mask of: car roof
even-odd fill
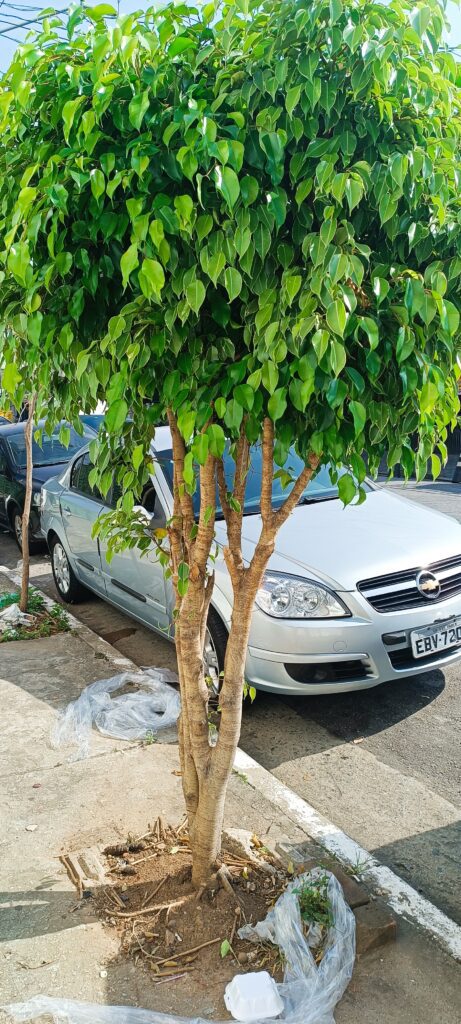
[[[27,420],[21,422],[4,424],[0,423],[0,436],[13,436],[24,432]],[[42,428],[45,428],[46,422],[45,420],[41,420],[34,424],[34,430]],[[53,428],[56,429],[62,425],[71,426],[71,429],[75,429],[65,421],[61,421]],[[85,435],[82,435],[82,444],[85,443],[84,439]],[[86,436],[89,436],[87,432]]]

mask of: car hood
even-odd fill
[[[272,570],[304,575],[311,574],[338,590],[353,591],[358,582],[367,578],[411,568],[422,567],[438,560],[461,553],[461,525],[447,516],[428,510],[405,498],[381,489],[370,492],[362,505],[344,507],[339,500],[327,501],[296,508],[277,536],[275,552],[270,561]],[[260,533],[261,520],[257,515],[243,517],[243,555],[249,561]]]
[[[33,488],[36,490],[40,490],[45,483],[51,478],[61,474],[67,465],[67,461],[46,466],[33,466]],[[15,473],[17,481],[22,483],[25,487],[26,481],[26,474],[25,470],[20,470]]]

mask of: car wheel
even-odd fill
[[[227,631],[218,614],[211,607],[208,614],[208,620],[205,638],[204,653],[204,664],[205,672],[210,681],[210,687],[216,697],[221,689],[222,678],[221,674],[224,668],[224,662],[228,636]]]
[[[88,595],[85,587],[78,581],[74,573],[65,550],[60,540],[56,537],[52,542],[51,547],[51,559],[53,576],[56,588],[61,598],[67,603],[77,603],[82,600]]]
[[[20,510],[17,506],[14,506],[10,516],[11,530],[21,553],[22,553],[22,514]],[[32,554],[39,552],[42,546],[40,542],[31,538],[30,533],[29,534],[29,553]]]

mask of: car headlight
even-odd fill
[[[40,507],[41,505],[42,496],[42,492],[41,491],[37,491],[32,493],[32,505]]]
[[[352,614],[334,593],[315,581],[298,578],[279,573],[266,573],[256,596],[256,605],[269,615],[277,618],[294,619],[337,618]]]

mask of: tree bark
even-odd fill
[[[275,544],[276,535],[297,502],[318,464],[318,458],[311,456],[281,508],[274,510],[272,504],[274,433],[272,421],[265,419],[262,446],[261,533],[250,563],[246,565],[242,552],[242,528],[246,481],[249,467],[249,445],[245,435],[245,422],[235,447],[235,475],[232,496],[227,491],[223,460],[208,456],[205,465],[200,467],[200,512],[197,524],[194,520],[193,503],[183,475],[186,448],[173,411],[169,410],[168,416],[172,435],[174,474],[174,510],[169,529],[172,578],[176,593],[175,634],[182,708],[178,731],[183,785],[193,858],[193,884],[198,887],[206,884],[219,862],[226,793],[240,735],[245,664],[254,601]],[[227,545],[223,552],[233,587],[233,608],[225,658],[223,682],[220,694],[220,726],[216,745],[212,747],[209,737],[208,705],[209,695],[204,669],[204,641],[214,578],[209,566],[216,512],[216,485],[227,526]],[[184,565],[188,568],[188,585],[183,587]]]
[[[33,428],[33,421],[36,399],[34,394],[29,401],[29,415],[25,425],[26,469],[26,485],[24,506],[22,518],[22,558],[23,564],[22,569],[21,592],[19,605],[20,611],[24,613],[27,611],[30,570],[29,531],[30,513],[32,494],[32,488],[33,458],[32,454]]]

